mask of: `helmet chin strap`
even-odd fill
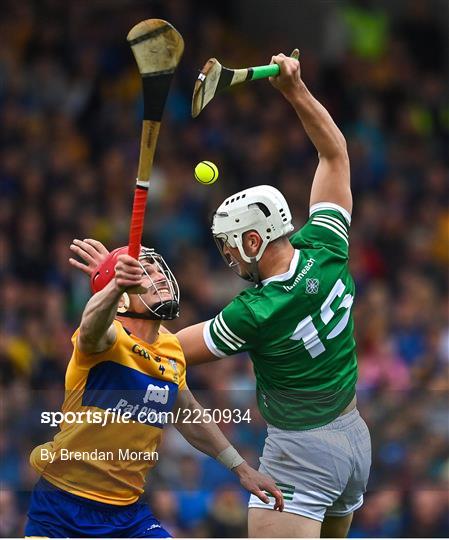
[[[129,311],[128,310],[130,304],[128,295],[124,293],[126,296],[124,305],[117,310],[117,314],[122,317],[145,320],[172,320],[178,316],[179,310],[179,303],[175,300],[169,300],[156,303],[150,306],[138,295],[140,300],[144,304],[148,311],[144,313],[140,313]]]
[[[250,269],[248,273],[249,278],[245,278],[249,281],[253,282],[257,285],[261,283],[258,265],[258,261],[257,261],[256,257],[250,257]]]
[[[160,318],[155,316],[151,313],[140,313],[132,312],[126,311],[128,312],[118,312],[117,315],[121,317],[144,320],[161,320]]]
[[[261,283],[258,265],[258,261],[257,261],[256,257],[251,257],[249,262],[250,268],[245,275],[243,275],[238,272],[236,272],[241,278],[249,282],[254,283],[257,285]],[[232,269],[231,265],[229,267]]]
[[[241,239],[236,237],[235,243],[241,257],[250,267],[246,275],[237,274],[247,281],[255,283],[257,285],[261,283],[259,271],[258,264],[269,242],[263,242],[259,249],[257,254],[253,256],[246,255]]]
[[[250,268],[245,276],[239,275],[247,281],[255,283],[256,285],[260,284],[260,276],[259,272],[258,263],[264,251],[266,246],[261,246],[258,252],[255,256],[248,256],[245,252],[242,244],[240,241],[236,241],[237,247],[240,254],[243,260],[249,264]]]

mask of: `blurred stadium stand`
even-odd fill
[[[159,249],[172,264],[182,289],[182,317],[170,327],[174,330],[210,317],[244,285],[224,267],[210,235],[210,215],[223,198],[236,190],[264,182],[280,187],[289,201],[297,228],[306,220],[310,187],[317,157],[289,106],[265,80],[239,88],[216,99],[194,122],[189,115],[191,93],[198,68],[212,55],[230,67],[268,63],[272,54],[300,47],[304,80],[330,111],[347,138],[351,160],[354,201],[351,263],[358,293],[355,308],[360,373],[358,405],[371,430],[374,454],[369,490],[364,507],[357,512],[351,532],[352,537],[449,537],[449,434],[448,421],[449,363],[448,326],[449,200],[448,3],[437,0],[305,2],[290,12],[291,2],[219,2],[177,0],[151,1],[3,0],[0,24],[0,370],[0,536],[22,536],[29,492],[37,477],[27,464],[31,448],[49,439],[51,433],[38,421],[41,409],[58,410],[61,405],[65,367],[71,352],[70,339],[89,294],[88,279],[68,266],[71,238],[95,237],[111,248],[125,244],[137,161],[141,111],[140,80],[125,39],[128,29],[140,19],[158,17],[171,21],[185,37],[186,49],[167,106],[156,157],[144,242]],[[175,536],[246,536],[246,497],[228,471],[190,448],[174,430],[168,429],[161,452],[162,459],[148,481],[148,496],[156,515]],[[255,410],[252,367],[244,356],[189,370],[189,384],[205,406],[252,408],[253,423],[222,426],[229,437],[255,466],[265,435],[264,424]],[[221,180],[208,188],[193,181],[193,165],[204,158],[218,164]]]

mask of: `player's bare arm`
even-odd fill
[[[116,335],[113,323],[120,302],[124,292],[136,293],[147,292],[142,285],[142,268],[137,260],[127,255],[120,255],[115,270],[115,278],[101,291],[95,294],[88,302],[82,316],[78,338],[78,345],[81,351],[87,354],[92,354],[105,351],[115,342]]]
[[[271,493],[275,498],[274,510],[282,511],[284,506],[282,494],[272,479],[249,466],[238,454],[216,424],[208,419],[205,414],[200,414],[201,423],[187,423],[181,418],[175,426],[187,441],[193,446],[202,452],[220,461],[237,475],[242,486],[255,495],[263,502],[269,504],[269,499],[265,492]],[[199,411],[204,410],[189,390],[185,389],[179,393],[176,405],[182,412],[191,411],[197,416]],[[234,467],[231,459],[236,459]]]
[[[197,324],[187,327],[177,332],[176,336],[180,342],[182,348],[188,365],[195,365],[220,359],[211,353],[204,340],[203,335],[203,329],[206,322],[202,322]]]
[[[310,202],[310,206],[320,202],[331,202],[339,205],[351,213],[352,207],[352,197],[350,187],[350,170],[345,138],[334,122],[326,109],[310,93],[301,77],[300,62],[296,59],[280,54],[272,57],[271,62],[280,65],[280,76],[270,79],[271,84],[281,92],[294,108],[307,134],[318,151],[319,161],[312,186]]]

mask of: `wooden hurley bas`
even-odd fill
[[[139,23],[132,28],[128,34],[127,38],[135,58],[142,80],[144,111],[142,127],[139,162],[129,236],[129,244],[128,253],[133,257],[138,258],[142,236],[147,195],[157,141],[163,113],[173,75],[180,60],[184,49],[184,43],[181,36],[173,26],[164,20],[156,19],[149,19]]]
[[[275,77],[279,75],[280,69],[277,64],[272,64],[247,68],[233,69],[223,67],[216,58],[211,58],[206,63],[200,72],[195,84],[192,101],[192,116],[197,117],[204,108],[213,98],[217,93],[230,87],[247,81],[251,81],[271,77]],[[298,59],[299,55],[298,48],[292,52],[292,57]]]

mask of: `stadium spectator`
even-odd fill
[[[288,197],[295,222],[304,223],[310,185],[297,192],[298,179],[291,172],[299,167],[303,178],[311,178],[316,161],[312,146],[302,137],[288,108],[274,102],[270,85],[263,81],[220,96],[195,121],[189,120],[189,101],[196,70],[208,56],[221,57],[226,65],[261,63],[272,54],[272,37],[253,43],[237,29],[231,13],[216,12],[212,26],[204,2],[159,2],[146,6],[136,0],[104,7],[93,2],[11,1],[2,2],[0,57],[0,306],[0,458],[1,536],[22,536],[29,490],[35,481],[28,465],[29,449],[53,436],[39,421],[39,411],[60,409],[68,341],[89,295],[88,281],[67,266],[69,238],[97,237],[112,248],[126,243],[133,176],[137,161],[141,107],[139,79],[123,36],[136,21],[150,17],[166,17],[183,33],[188,45],[167,105],[156,158],[144,241],[171,255],[169,262],[184,288],[183,315],[172,331],[210,317],[237,292],[240,285],[223,267],[209,234],[209,215],[228,194],[270,179]],[[449,313],[447,307],[449,249],[449,179],[448,50],[444,40],[444,2],[418,0],[385,7],[372,28],[378,35],[367,53],[362,44],[334,35],[335,55],[319,47],[322,34],[317,32],[317,48],[301,50],[306,72],[315,74],[312,81],[347,138],[352,167],[352,185],[357,201],[353,215],[351,264],[357,290],[355,312],[360,369],[358,405],[371,430],[374,447],[372,472],[366,504],[353,523],[352,536],[449,536],[448,469]],[[152,506],[163,522],[176,535],[223,535],[216,507],[235,507],[241,492],[221,498],[222,486],[204,482],[208,477],[221,478],[208,460],[192,454],[203,475],[193,494],[215,501],[196,525],[183,523],[177,500],[178,485],[171,472],[182,447],[175,433],[168,434]],[[235,382],[247,383],[243,403],[251,409],[251,425],[228,425],[227,437],[245,445],[253,456],[260,455],[265,431],[250,396],[253,392],[247,358],[238,358],[219,373],[220,387],[217,391],[216,366],[190,370],[189,387],[202,390],[202,404],[230,403]],[[193,165],[204,158],[217,162],[222,180],[207,188],[196,184],[192,177]],[[348,13],[374,11],[356,2],[342,2]],[[237,520],[231,534],[246,536],[246,524]],[[287,147],[279,151],[278,141],[287,139]]]

